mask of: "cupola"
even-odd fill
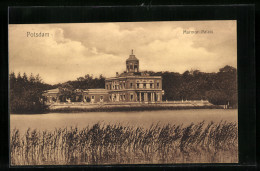
[[[139,61],[135,56],[133,53],[133,50],[132,50],[130,55],[129,56],[129,57],[126,61],[126,70],[127,74],[129,72],[139,72]]]

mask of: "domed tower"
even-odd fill
[[[129,57],[126,61],[126,70],[127,74],[129,72],[139,72],[139,61],[135,56],[133,53],[133,49],[131,55],[129,55]]]

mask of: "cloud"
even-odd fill
[[[9,25],[9,59],[10,71],[40,74],[44,81],[52,84],[69,80],[74,80],[78,77],[90,74],[97,76],[101,74],[107,77],[114,76],[116,72],[123,72],[125,69],[125,61],[130,53],[131,49],[134,49],[134,53],[140,61],[140,70],[166,71],[183,72],[192,68],[195,68],[205,72],[216,72],[221,67],[228,65],[236,67],[236,21],[191,21],[189,22],[143,22],[121,23],[104,23],[58,24],[37,24],[15,25]],[[196,30],[204,29],[213,30],[214,34],[189,35],[183,34],[183,29]],[[49,37],[27,37],[27,32],[42,32],[49,33]]]

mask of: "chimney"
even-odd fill
[[[116,74],[117,78],[119,75],[117,71]]]

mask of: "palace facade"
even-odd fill
[[[116,77],[107,78],[105,81],[105,88],[108,92],[109,96],[109,101],[112,102],[158,102],[162,101],[162,96],[164,92],[162,89],[162,80],[161,76],[150,76],[149,74],[142,72],[139,71],[139,61],[133,53],[132,49],[132,53],[126,61],[126,71],[121,74],[116,73]]]
[[[78,94],[82,95],[83,99],[83,102],[98,103],[109,102],[113,103],[114,102],[135,102],[154,103],[162,101],[162,95],[165,93],[162,89],[162,76],[151,76],[145,72],[140,72],[139,67],[139,61],[133,53],[133,49],[129,57],[126,61],[126,71],[120,74],[117,72],[115,77],[107,78],[105,80],[105,89],[93,89],[81,90],[77,89]],[[47,99],[48,102],[58,101],[59,89],[47,90],[43,95],[48,98]]]

